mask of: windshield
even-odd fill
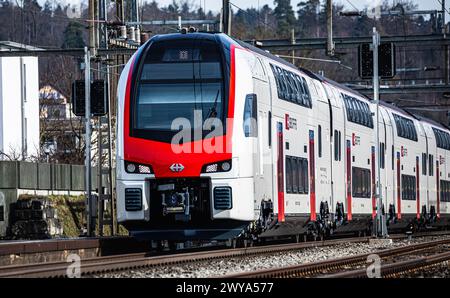
[[[218,45],[214,41],[189,39],[186,40],[164,41],[152,45],[145,60],[140,77],[134,109],[134,129],[146,138],[160,139],[162,134],[164,141],[171,141],[167,138],[179,132],[172,130],[172,124],[175,119],[183,118],[189,121],[192,129],[203,125],[206,119],[213,118],[223,120],[224,113],[223,90],[223,79],[222,60]],[[207,130],[203,135],[209,134]]]

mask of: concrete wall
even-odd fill
[[[8,220],[10,205],[16,202],[19,196],[25,194],[38,196],[59,195],[84,195],[85,185],[85,167],[80,165],[35,163],[15,161],[4,161],[0,160],[0,206],[3,206],[4,216],[4,220],[0,222],[0,238],[5,236]],[[91,178],[92,190],[95,194],[98,183],[97,167],[93,167]],[[103,174],[103,185],[108,185],[107,178]]]
[[[17,190],[11,189],[0,189],[0,206],[3,206],[3,221],[0,221],[0,237],[2,237],[6,236],[6,233],[9,222],[9,214],[10,206],[11,204],[16,202],[17,200]]]
[[[38,61],[37,57],[4,57],[0,59],[0,150],[10,155],[11,151],[22,152],[22,138],[26,139],[27,151],[28,156],[36,155],[39,144],[39,90]],[[23,135],[22,124],[22,117],[26,126],[25,132]],[[22,94],[24,98],[24,112],[22,115]],[[24,86],[21,85],[23,74]]]
[[[85,180],[84,181],[85,173],[84,166],[80,165],[74,165],[35,163],[12,161],[0,161],[0,206],[3,206],[3,216],[4,220],[0,222],[0,238],[6,236],[6,230],[8,225],[10,205],[16,202],[19,195],[25,194],[34,195],[79,195],[84,194]],[[97,182],[96,168],[92,168],[92,180],[93,192],[96,188]]]

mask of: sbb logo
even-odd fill
[[[359,146],[361,143],[361,138],[354,133],[352,135],[352,142],[353,146]]]
[[[405,149],[402,145],[401,150],[401,156],[404,157],[408,156],[408,151],[406,147]]]

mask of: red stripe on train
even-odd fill
[[[397,218],[400,219],[402,218],[401,209],[401,178],[400,180],[401,174],[401,169],[400,156],[400,152],[397,152]]]
[[[420,220],[420,170],[419,157],[416,157],[416,180],[417,202],[417,219]]]
[[[310,129],[309,135],[310,133],[309,143],[310,151],[309,149],[310,155],[310,208],[310,217],[311,221],[316,221],[317,217],[316,216],[316,202],[315,181],[315,154],[314,143],[315,145],[314,138],[314,131]]]
[[[352,143],[349,139],[347,142],[347,161],[346,159],[347,167],[346,183],[347,187],[347,217],[348,221],[352,221],[352,202],[351,181],[351,147]]]
[[[437,193],[437,208],[436,212],[437,214],[437,218],[440,218],[440,171],[439,166],[440,168],[440,161],[441,157],[440,155],[439,160],[436,161],[436,169]]]
[[[285,222],[284,191],[284,150],[283,127],[282,123],[277,123],[278,147],[277,167],[278,171],[278,222]]]
[[[375,166],[376,158],[375,151],[375,147],[372,146],[371,158],[372,178],[372,219],[375,219],[376,215],[376,189]]]

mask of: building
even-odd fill
[[[39,88],[38,57],[0,57],[0,159],[25,159],[39,154]],[[32,47],[9,41],[0,41],[0,51],[11,51],[28,49],[33,50],[38,48]]]
[[[41,144],[43,153],[53,157],[59,162],[69,162],[73,161],[69,157],[79,151],[80,139],[84,129],[82,119],[73,114],[70,103],[64,95],[52,86],[46,85],[39,90],[40,114],[41,136]]]

